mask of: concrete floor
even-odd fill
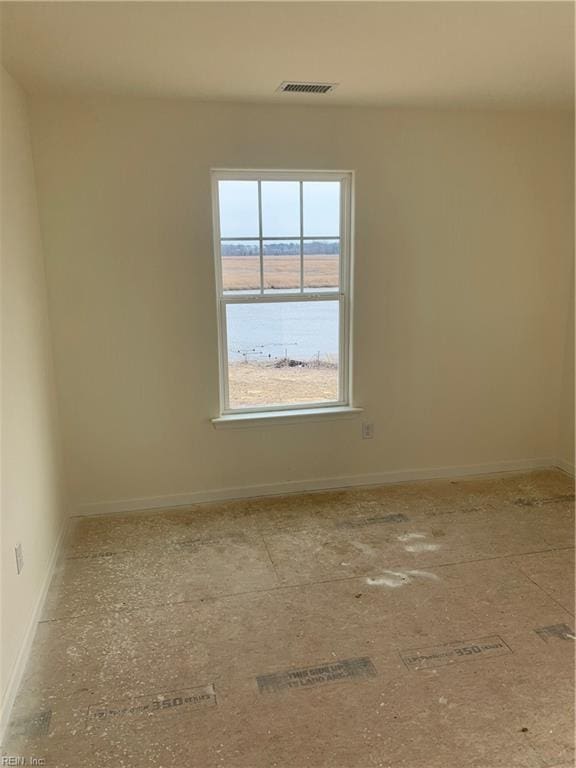
[[[212,768],[568,768],[573,765],[574,543],[573,480],[557,470],[456,481],[437,481],[234,502],[193,508],[72,520],[65,552],[51,587],[2,753],[45,759],[45,765],[61,768],[107,767]]]

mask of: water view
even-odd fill
[[[262,362],[283,359],[305,362],[314,360],[336,362],[338,356],[339,330],[339,302],[330,300],[309,302],[231,304],[227,305],[228,353],[230,361]]]

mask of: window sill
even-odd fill
[[[328,407],[274,411],[226,414],[211,420],[214,427],[218,429],[223,428],[240,428],[264,426],[272,426],[305,422],[328,421],[353,418],[362,413],[363,408],[348,406]]]

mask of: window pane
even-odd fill
[[[307,302],[276,302],[252,304],[228,304],[226,308],[228,347],[229,403],[232,408],[338,401],[339,301],[311,301]]]
[[[300,240],[264,240],[263,244],[264,292],[285,291],[299,291],[301,280]]]
[[[260,291],[260,273],[259,240],[248,241],[225,241],[221,242],[222,283],[224,292],[248,292],[252,293]]]
[[[244,237],[259,237],[258,192],[258,183],[254,181],[243,181],[219,181],[220,229],[221,237],[239,238]]]
[[[303,182],[303,224],[304,236],[339,237],[340,233],[340,182]]]
[[[262,224],[264,237],[288,237],[300,235],[300,185],[298,181],[263,181],[261,186],[262,204]]]
[[[339,288],[340,248],[340,240],[304,240],[304,290],[331,290]]]

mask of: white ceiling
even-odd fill
[[[571,104],[574,96],[574,5],[570,2],[548,2],[537,2],[167,2],[32,2],[2,3],[3,58],[7,68],[29,92],[85,93],[90,92],[155,96],[179,96],[202,100],[267,101],[277,103],[402,105],[554,106]],[[283,80],[340,82],[335,92],[326,96],[279,94],[275,90]]]

